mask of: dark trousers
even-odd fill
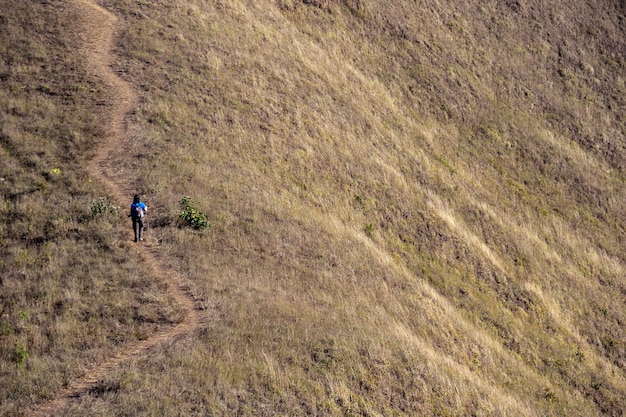
[[[133,227],[134,233],[134,241],[136,242],[142,238],[142,233],[144,225],[143,224],[143,220],[144,219],[136,217],[138,218],[133,217],[132,220]]]

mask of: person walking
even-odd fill
[[[142,233],[144,226],[144,218],[147,212],[147,207],[145,203],[141,201],[139,195],[134,195],[133,202],[130,207],[130,213],[129,218],[131,216],[134,233],[134,242],[143,241]]]

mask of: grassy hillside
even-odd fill
[[[208,321],[193,333],[160,346],[112,373],[60,415],[369,415],[620,416],[626,408],[626,164],[624,60],[626,45],[624,7],[613,1],[423,1],[295,1],[99,0],[121,19],[114,68],[140,98],[127,127],[128,144],[109,160],[109,175],[125,187],[137,190],[152,209],[148,245],[157,247],[164,261],[182,273]],[[106,134],[106,121],[96,117],[112,105],[107,89],[85,58],[75,55],[77,16],[66,0],[29,4],[0,0],[0,193],[0,379],[0,415],[16,415],[25,405],[42,402],[84,371],[87,364],[115,354],[159,328],[181,320],[181,313],[164,288],[144,274],[142,263],[128,256],[132,238],[124,208],[128,202],[103,200],[102,188],[84,167]],[[213,225],[202,233],[178,226],[179,200],[187,194]]]

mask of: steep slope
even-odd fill
[[[126,207],[131,191],[122,191],[126,184],[112,183],[103,172],[109,149],[124,146],[122,121],[133,100],[133,91],[111,71],[109,54],[115,32],[115,17],[93,3],[83,0],[51,5],[2,4],[2,66],[0,70],[2,84],[2,139],[1,189],[3,193],[0,273],[0,326],[2,385],[0,415],[56,415],[58,410],[94,388],[105,374],[160,342],[172,339],[195,329],[198,320],[191,297],[178,286],[177,274],[161,267],[155,250],[130,248],[128,231],[120,235],[118,216],[121,209],[110,201]],[[79,155],[98,141],[98,153],[92,159]],[[78,165],[86,159],[91,159],[87,168]]]
[[[123,147],[125,143],[123,120],[132,107],[136,98],[132,90],[113,73],[110,67],[111,56],[110,52],[115,33],[116,17],[95,4],[84,0],[76,0],[68,5],[84,22],[81,26],[83,41],[78,43],[79,52],[109,88],[107,93],[109,105],[99,115],[106,118],[109,133],[98,147],[98,152],[87,167],[87,172],[105,186],[106,194],[123,206],[133,190],[121,191],[127,184],[118,184],[109,180],[106,172],[112,168],[107,162],[107,158],[112,149]],[[159,253],[145,247],[131,252],[143,266],[144,270],[143,274],[162,283],[172,295],[179,306],[185,310],[181,324],[148,335],[141,341],[129,346],[125,351],[92,366],[85,375],[69,383],[58,395],[52,394],[52,401],[45,402],[43,407],[23,410],[24,414],[33,417],[55,415],[60,408],[66,407],[77,397],[84,395],[94,389],[98,382],[121,364],[140,354],[149,354],[149,349],[162,342],[171,340],[194,330],[198,327],[198,318],[192,297],[184,291],[175,279],[176,273],[162,267],[158,259]]]
[[[100,3],[118,15],[125,25],[118,42],[116,68],[141,96],[128,130],[133,145],[114,156],[117,173],[130,179],[154,207],[153,234],[171,266],[186,276],[197,299],[217,318],[183,343],[174,341],[115,371],[64,415],[207,415],[620,415],[626,407],[624,339],[626,276],[624,92],[624,9],[618,2],[504,2],[234,1],[224,2],[107,0]],[[187,194],[211,217],[213,227],[203,234],[176,227],[177,202]]]

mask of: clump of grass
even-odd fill
[[[109,201],[107,197],[100,197],[91,207],[91,212],[93,216],[102,215],[111,215],[116,216],[119,212],[119,207],[114,205]]]

